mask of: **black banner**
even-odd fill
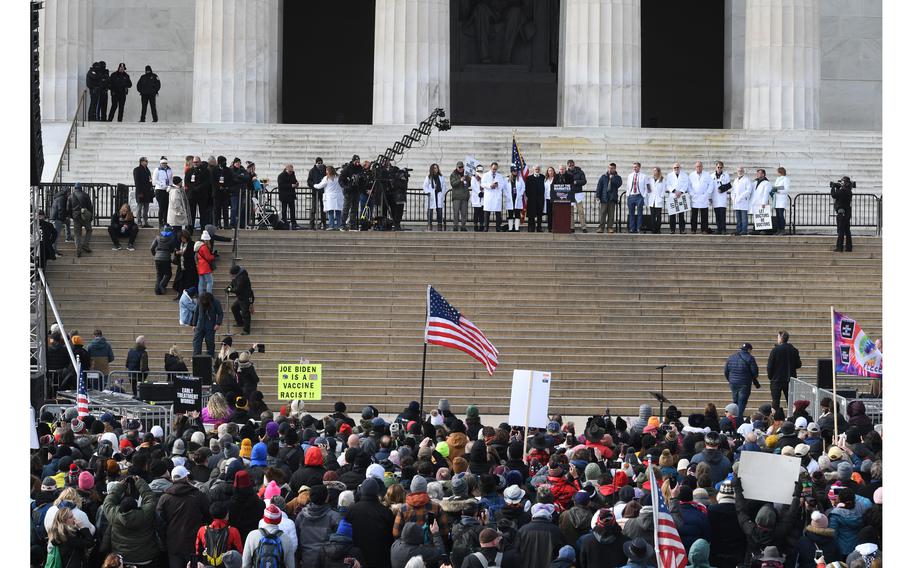
[[[174,376],[173,382],[175,387],[174,409],[174,413],[184,413],[192,411],[201,411],[202,407],[202,383],[200,379],[188,375],[182,376]]]

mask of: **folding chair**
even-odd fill
[[[277,217],[278,213],[274,207],[270,205],[260,203],[259,199],[255,198],[251,198],[251,200],[255,216],[255,228],[258,229],[274,230],[274,221]]]

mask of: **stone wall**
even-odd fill
[[[188,122],[192,120],[192,86],[194,56],[195,2],[184,0],[94,0],[93,61],[105,61],[112,73],[120,62],[125,63],[134,87],[128,91],[124,121],[139,121],[141,104],[136,85],[147,64],[159,75],[162,86],[157,102],[159,121],[172,122]],[[147,120],[151,120],[150,112]]]
[[[826,0],[821,3],[821,118],[820,129],[880,130],[882,125],[882,0]]]

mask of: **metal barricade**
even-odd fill
[[[163,430],[166,437],[169,433],[173,418],[172,405],[151,404],[135,399],[128,395],[103,391],[89,390],[88,394],[89,402],[89,412],[96,416],[105,412],[109,412],[122,420],[138,420],[142,427],[142,431],[147,432],[154,426],[158,424]],[[45,405],[41,410],[42,414],[46,409],[70,408],[76,403],[76,391],[59,391],[58,397],[73,403],[65,406],[59,404],[51,405]]]
[[[836,228],[837,222],[832,199],[828,193],[799,193],[792,199],[790,210],[790,233],[794,234],[797,228],[810,227]],[[851,227],[870,227],[876,229],[876,234],[881,234],[881,200],[877,195],[869,193],[854,193],[852,201],[851,222]]]
[[[789,386],[789,401],[808,400],[810,404],[808,410],[813,417],[818,417],[820,401],[827,397],[835,401],[842,416],[847,417],[847,406],[854,401],[859,401],[863,403],[866,409],[866,414],[875,425],[883,422],[883,406],[881,398],[862,398],[854,397],[848,398],[839,394],[835,397],[832,391],[815,386],[805,381],[795,378],[791,378]],[[854,390],[853,382],[859,382],[846,377],[844,379],[838,378],[838,391]],[[868,382],[867,378],[861,382]],[[845,432],[846,427],[840,429]]]

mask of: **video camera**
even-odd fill
[[[856,188],[856,183],[851,180],[848,176],[844,176],[844,177],[837,181],[833,181],[829,183],[830,189],[834,190],[838,190],[845,189],[852,190]]]

